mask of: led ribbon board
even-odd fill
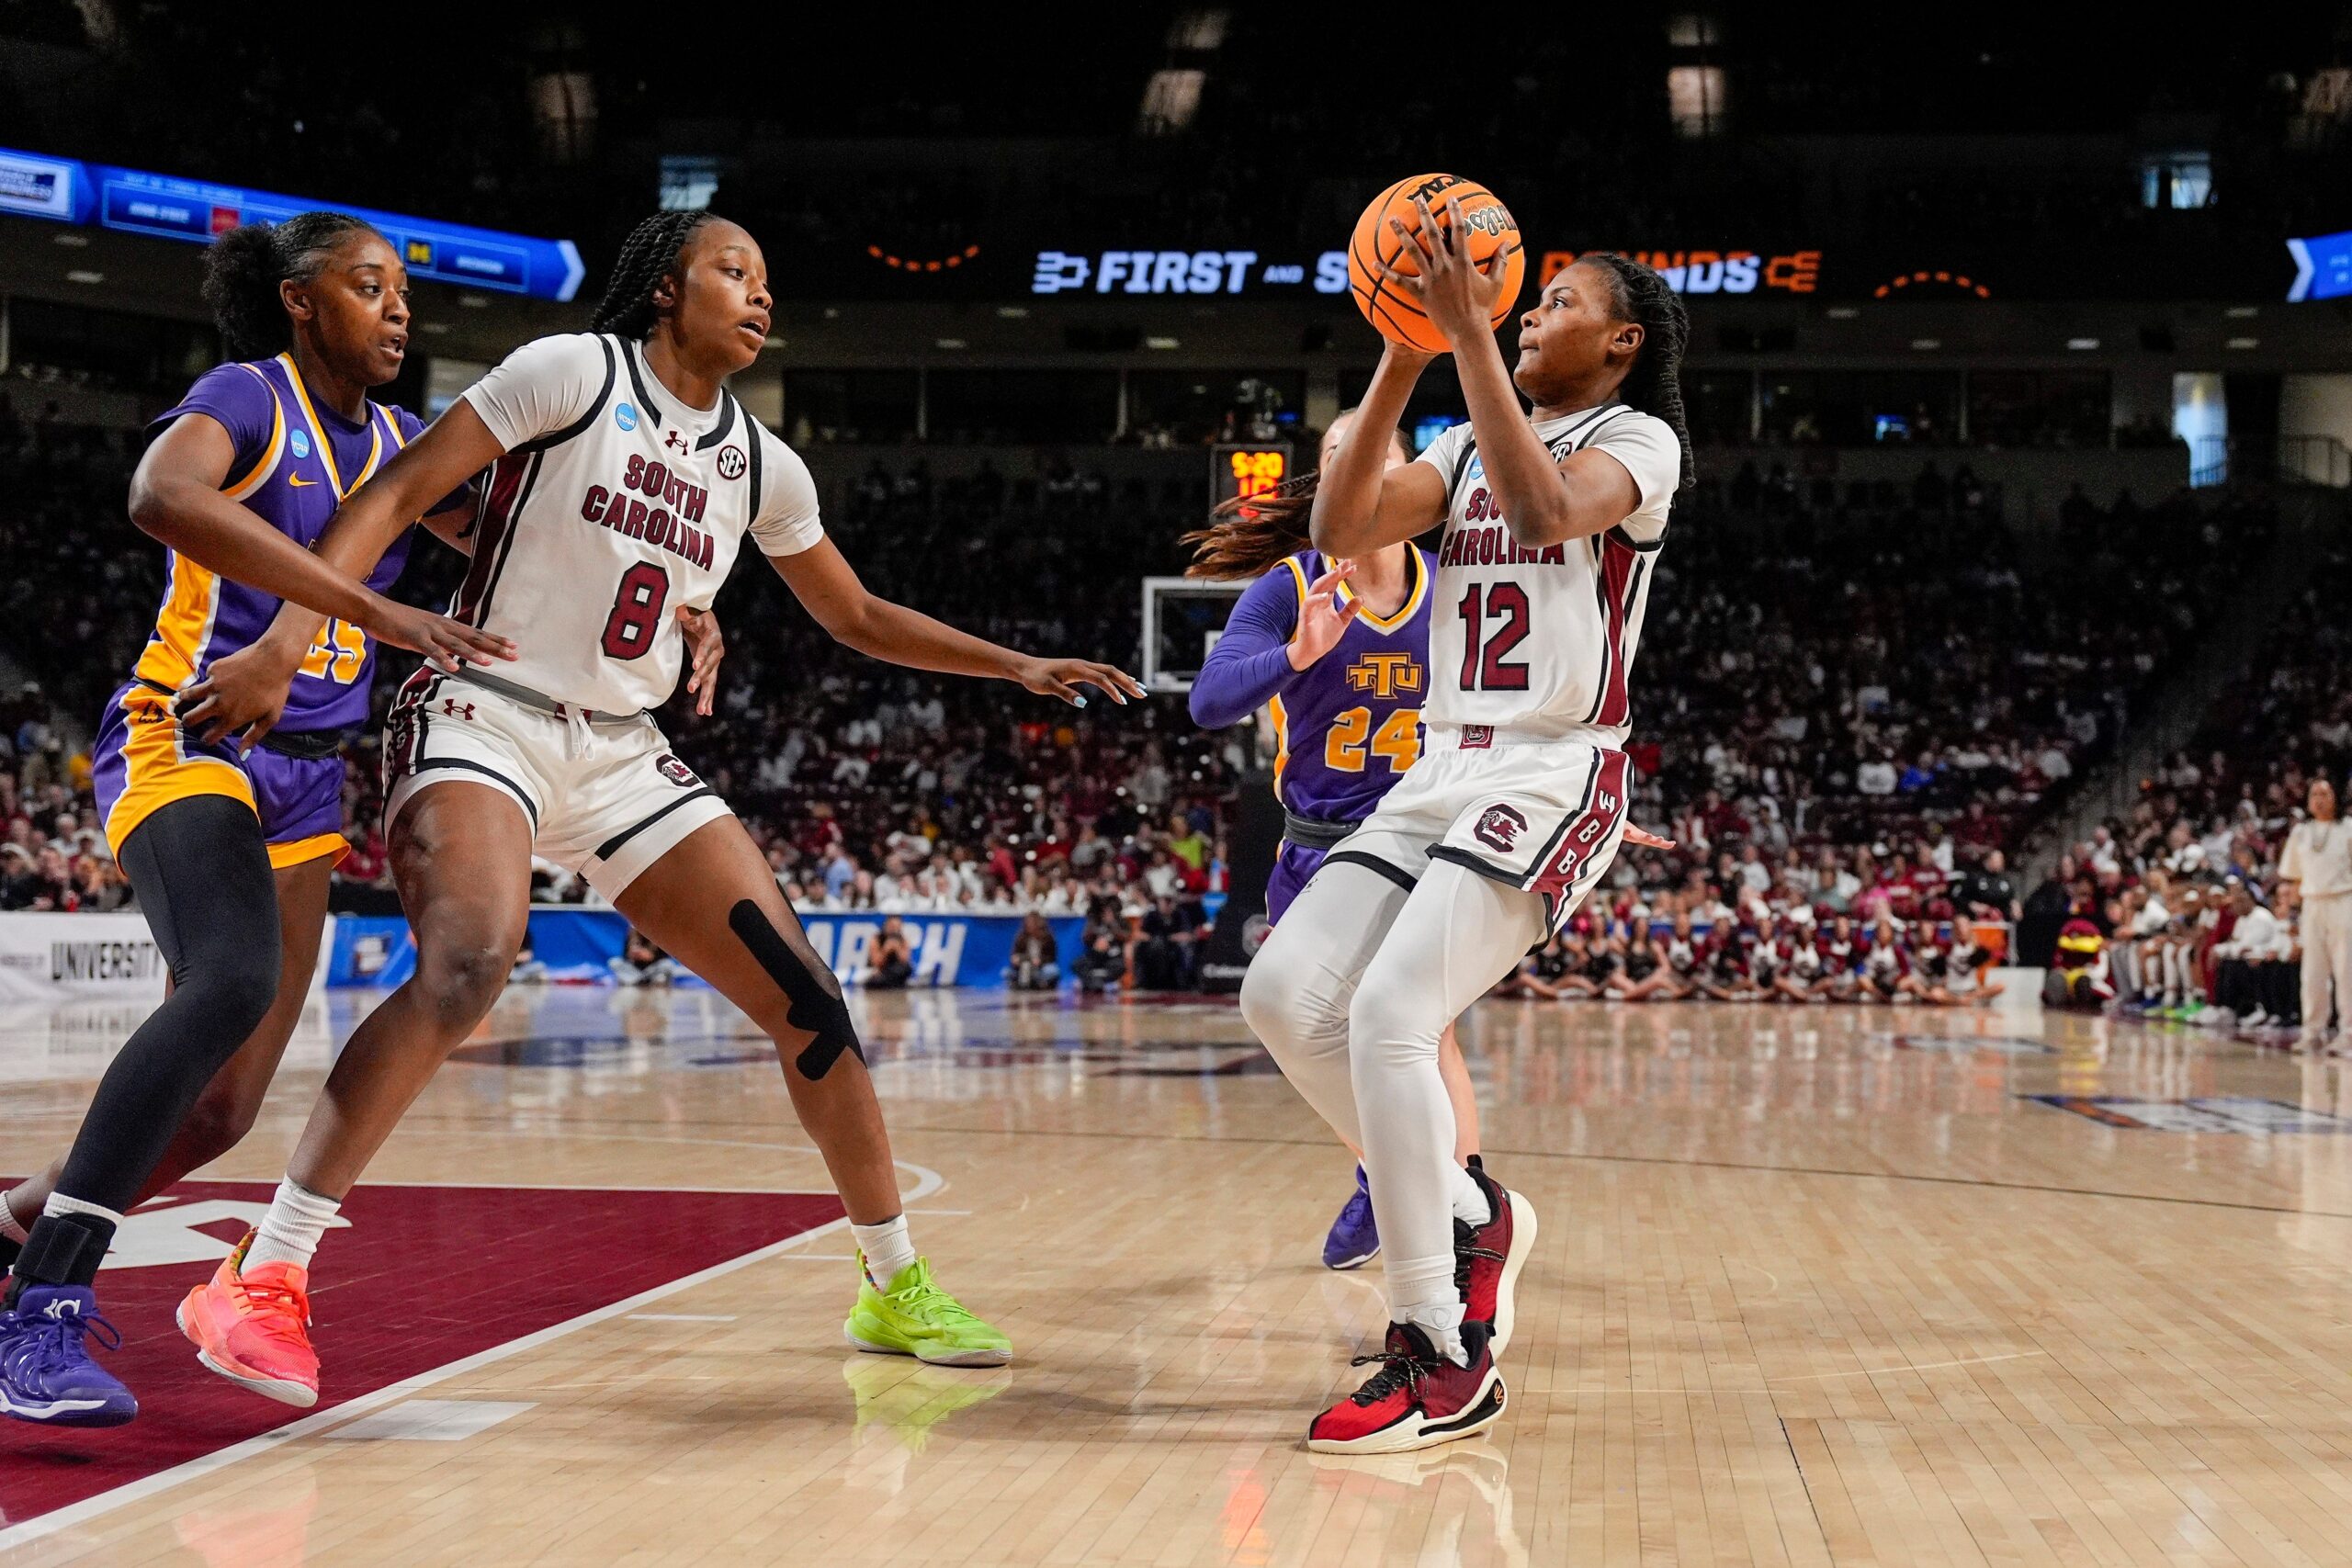
[[[355,215],[379,230],[401,255],[412,276],[447,284],[564,302],[573,299],[584,276],[584,265],[572,241],[537,238],[383,211],[0,148],[0,213],[204,243],[227,230],[248,222],[277,222],[304,211],[328,208]]]

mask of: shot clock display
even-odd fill
[[[1218,445],[1212,449],[1212,500],[1218,502],[1238,497],[1246,498],[1270,492],[1292,476],[1292,448],[1288,443],[1270,443]]]

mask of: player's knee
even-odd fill
[[[1318,1039],[1335,1037],[1345,1042],[1346,1009],[1318,983],[1325,976],[1312,965],[1268,961],[1269,952],[1261,949],[1246,973],[1239,998],[1240,1010],[1252,1032],[1276,1055],[1301,1048]]]
[[[261,1024],[275,1000],[280,979],[281,954],[273,931],[268,941],[221,942],[185,964],[175,976],[175,989],[190,998],[189,1011],[200,1013],[209,1026],[207,1032],[223,1043],[223,1061]]]
[[[253,1129],[262,1098],[258,1089],[248,1090],[243,1084],[226,1085],[218,1080],[207,1087],[182,1124],[180,1137],[189,1145],[197,1165],[204,1164],[232,1150]]]
[[[445,1031],[463,1034],[489,1011],[504,987],[517,943],[483,937],[437,941],[420,948],[413,983],[435,1022]]]

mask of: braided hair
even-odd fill
[[[1271,491],[1223,501],[1212,511],[1208,527],[1182,536],[1179,542],[1194,547],[1195,556],[1184,573],[1189,578],[1212,581],[1237,581],[1260,576],[1283,558],[1310,545],[1309,521],[1319,481],[1319,469],[1283,481]],[[1391,431],[1391,442],[1399,452],[1409,457],[1401,431]],[[1355,411],[1342,410],[1342,418]]]
[[[231,360],[261,360],[288,349],[292,344],[292,327],[283,304],[279,285],[289,279],[308,282],[321,274],[332,254],[355,234],[376,235],[378,231],[363,220],[339,212],[321,210],[300,213],[277,224],[250,223],[225,231],[208,247],[200,289]]]
[[[641,340],[651,335],[658,313],[651,295],[662,278],[673,272],[688,242],[701,226],[715,220],[715,215],[704,210],[664,210],[640,220],[627,237],[616,258],[605,293],[592,320],[591,330]]]
[[[1627,405],[1662,420],[1675,433],[1681,453],[1680,488],[1689,489],[1695,483],[1695,468],[1679,381],[1680,368],[1690,332],[1688,312],[1681,299],[1654,269],[1620,253],[1596,252],[1578,258],[1579,263],[1591,263],[1610,278],[1617,319],[1640,324],[1645,329],[1642,345],[1617,392]]]

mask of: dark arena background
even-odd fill
[[[640,219],[712,210],[763,251],[765,344],[726,391],[807,464],[826,534],[871,592],[1011,648],[1131,671],[1148,694],[1074,707],[1012,683],[905,670],[838,642],[749,542],[713,607],[725,640],[712,714],[673,697],[662,769],[730,806],[841,990],[888,1127],[912,1243],[1015,1348],[1009,1366],[939,1366],[842,1342],[863,1245],[767,1029],[649,940],[543,841],[513,972],[342,1205],[309,1277],[318,1403],[293,1410],[207,1371],[173,1311],[265,1213],[344,1043],[421,970],[384,812],[388,714],[417,656],[386,648],[369,716],[342,735],[344,855],[285,1062],[208,1165],[125,1214],[95,1288],[121,1347],[86,1347],[141,1402],[130,1426],[0,1425],[0,1563],[1607,1564],[2352,1563],[2352,836],[2335,820],[2352,737],[2352,11],[2256,6],[2195,21],[2094,8],[1604,7],[1398,13],[1147,3],[1059,12],[424,5],[382,13],[155,0],[0,0],[0,1173],[33,1178],[73,1142],[109,1060],[164,998],[168,961],[111,846],[102,718],[166,615],[166,550],[128,504],[158,418],[231,353],[200,292],[208,242],[317,208],[354,213],[389,241],[412,287],[397,377],[369,395],[432,421],[526,342],[585,330]],[[1462,1440],[1385,1454],[1308,1450],[1308,1421],[1362,1383],[1389,1323],[1382,1261],[1338,1269],[1352,1160],[1264,1048],[1238,998],[1268,938],[1268,880],[1318,816],[1301,781],[1425,766],[1458,731],[1421,719],[1455,674],[1419,644],[1318,732],[1281,698],[1205,728],[1193,688],[1247,582],[1187,578],[1192,531],[1299,492],[1333,421],[1374,393],[1383,344],[1350,291],[1351,231],[1384,188],[1439,170],[1485,185],[1517,223],[1526,274],[1497,335],[1506,364],[1547,288],[1599,252],[1644,263],[1688,313],[1679,394],[1693,470],[1646,565],[1622,767],[1623,818],[1668,844],[1618,843],[1577,910],[1458,1020],[1483,1166],[1528,1205],[1498,1418]],[[1418,455],[1470,415],[1453,354],[1405,398],[1398,439]],[[395,598],[448,607],[469,562],[420,535]],[[82,1332],[0,1314],[0,1382]],[[1435,629],[1477,618],[1446,566],[1402,592]]]

